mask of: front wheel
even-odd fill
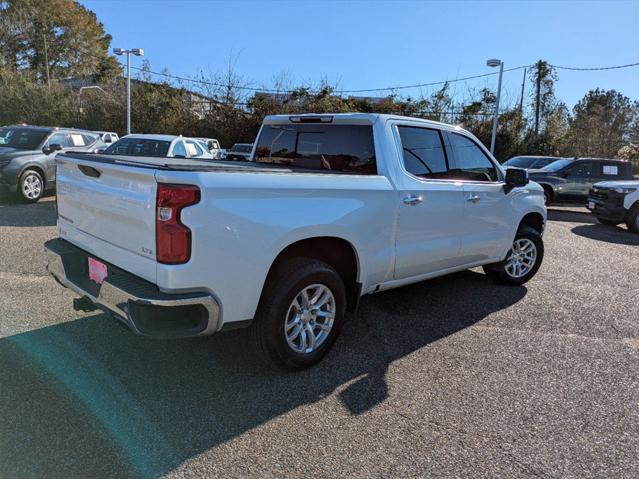
[[[339,274],[329,265],[323,262],[308,258],[294,258],[279,265],[269,276],[253,323],[248,331],[256,347],[277,365],[289,369],[301,369],[311,366],[323,358],[332,346],[340,331],[344,318],[346,303],[345,287]]]
[[[504,261],[495,264],[484,266],[485,273],[492,279],[503,284],[510,285],[522,285],[532,278],[536,273],[541,265],[543,259],[544,249],[543,241],[540,233],[532,228],[523,225],[518,231],[511,247]]]
[[[630,213],[627,219],[626,224],[629,230],[635,233],[639,233],[639,203],[632,208]]]
[[[604,225],[612,226],[616,226],[621,222],[617,221],[611,220],[601,218],[597,218],[600,223]]]
[[[18,193],[23,201],[29,203],[35,203],[40,199],[44,191],[44,182],[42,176],[36,171],[32,169],[27,169],[21,176],[19,182],[19,189]]]

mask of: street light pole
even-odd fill
[[[130,56],[131,52],[128,50],[126,51],[127,65],[127,135],[131,135],[131,79]]]
[[[496,138],[499,109],[501,89],[504,63],[498,59],[491,59],[487,61],[487,66],[492,67],[500,67],[498,84],[494,114],[491,139],[490,152],[494,155],[495,142]]]
[[[131,134],[131,66],[130,57],[132,53],[137,56],[141,56],[145,53],[141,48],[128,49],[114,48],[113,52],[117,55],[126,55],[127,83],[127,134]]]

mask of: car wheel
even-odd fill
[[[544,188],[544,202],[545,206],[549,206],[552,202],[552,195],[550,191],[546,188]]]
[[[518,231],[511,247],[504,261],[495,264],[483,266],[485,273],[492,279],[500,283],[507,285],[522,285],[531,279],[537,272],[543,260],[544,248],[543,241],[540,233],[532,228],[523,225]]]
[[[269,274],[255,318],[249,330],[252,341],[257,349],[277,365],[289,369],[301,369],[311,366],[323,358],[330,349],[338,335],[344,320],[346,297],[343,281],[337,272],[329,265],[323,262],[308,258],[294,258],[283,263]]]
[[[629,230],[635,233],[639,233],[639,204],[632,208],[627,220],[626,224]]]
[[[600,223],[605,225],[612,226],[617,226],[620,222],[612,220],[597,218]]]
[[[19,190],[18,192],[22,200],[28,203],[35,203],[40,199],[44,191],[44,182],[42,176],[35,170],[29,169],[22,173],[19,182]]]

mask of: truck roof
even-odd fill
[[[170,142],[180,137],[176,135],[160,134],[146,134],[142,133],[138,134],[130,134],[123,137],[124,138],[134,138],[155,140],[162,141],[166,141]]]
[[[389,114],[371,113],[363,113],[355,112],[353,113],[325,113],[317,114],[311,113],[284,115],[270,115],[265,117],[263,123],[266,124],[285,124],[308,123],[347,124],[372,124],[378,121],[396,120],[417,122],[443,129],[460,130],[467,131],[460,127],[440,122],[413,117]]]

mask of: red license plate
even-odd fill
[[[108,274],[107,266],[103,263],[90,257],[88,259],[88,263],[89,279],[94,281],[98,284],[101,285]]]

